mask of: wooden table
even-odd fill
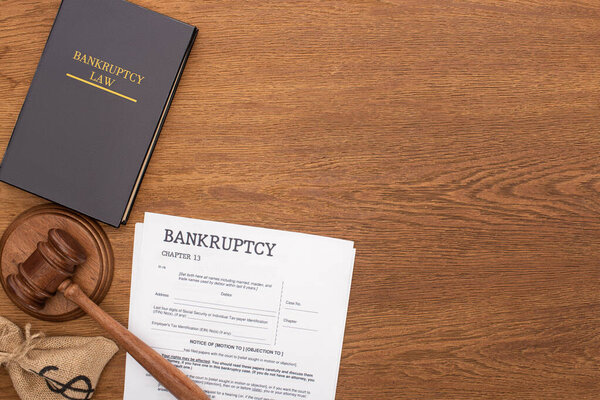
[[[600,2],[588,0],[502,1],[409,0],[333,2],[134,0],[139,4],[198,26],[199,35],[128,223],[118,230],[105,226],[115,250],[117,265],[113,286],[101,306],[123,324],[127,324],[133,227],[149,211],[332,236],[356,241],[357,253],[336,399],[585,399],[598,398],[600,387],[600,135]],[[0,0],[0,148],[6,147],[59,4],[59,0]],[[61,325],[29,319],[0,292],[0,315],[51,334],[101,335],[103,331],[87,317]],[[0,229],[4,229],[21,211],[45,201],[1,183],[0,188]],[[107,366],[94,399],[117,399],[122,396],[125,355],[121,351]],[[17,398],[5,371],[0,372],[0,400]]]

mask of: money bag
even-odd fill
[[[16,325],[7,319],[0,316],[0,364],[7,369],[15,389],[22,400],[70,400],[91,399],[102,371],[107,363],[118,350],[117,345],[112,341],[103,337],[87,337],[65,336],[45,337],[42,333],[31,334],[30,323],[26,326],[24,332]]]

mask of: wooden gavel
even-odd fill
[[[46,301],[58,291],[62,292],[67,299],[75,303],[84,311],[95,320],[135,359],[159,382],[177,398],[183,400],[209,400],[208,396],[186,375],[149,346],[112,318],[90,299],[71,279],[77,266],[85,263],[86,257],[84,249],[73,237],[64,230],[52,229],[48,232],[48,242],[38,242],[37,248],[24,262],[18,265],[18,273],[7,276],[7,289],[20,299],[24,305],[35,310],[43,309]]]

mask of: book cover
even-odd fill
[[[159,134],[197,32],[195,27],[122,0],[63,0],[60,7],[0,167],[0,180],[116,227],[126,221]]]

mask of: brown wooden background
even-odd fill
[[[138,4],[199,26],[200,32],[128,224],[117,230],[105,226],[116,252],[117,270],[112,288],[101,306],[125,325],[127,321],[133,227],[149,211],[319,234],[355,240],[357,251],[337,399],[595,399],[600,398],[600,107],[600,1],[552,0],[452,1],[448,0],[338,1],[177,1],[134,0]],[[0,0],[0,149],[5,149],[60,1]],[[44,201],[1,183],[0,188],[0,229],[4,229],[19,212]],[[122,394],[125,355],[121,352],[108,364],[94,399],[118,399]],[[34,327],[55,334],[99,335],[103,332],[87,317],[61,325],[32,320]],[[0,293],[0,314],[22,325],[31,320]],[[4,370],[0,374],[0,400],[17,397]]]

